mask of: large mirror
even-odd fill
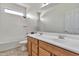
[[[64,4],[60,3],[61,4],[53,3],[49,4],[47,7],[41,8],[43,9],[47,9],[41,13],[40,18],[40,31],[53,32],[58,33],[62,33],[75,34],[79,34],[79,4],[75,3],[62,3]]]

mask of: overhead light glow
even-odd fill
[[[41,21],[44,21],[44,18],[40,18]]]
[[[27,18],[31,18],[33,17],[29,14],[27,14]]]
[[[43,3],[41,7],[44,7],[48,5],[50,3]]]
[[[24,16],[24,14],[22,13],[11,10],[7,9],[4,9],[5,12],[8,13],[21,16]]]

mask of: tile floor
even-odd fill
[[[22,52],[21,47],[19,47],[5,51],[0,52],[0,56],[27,56],[27,54],[28,56],[27,51],[23,51]]]

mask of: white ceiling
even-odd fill
[[[27,15],[29,15],[35,19],[39,18],[38,17],[37,12],[41,12],[42,13],[50,9],[51,8],[52,8],[56,5],[58,4],[56,3],[48,3],[50,4],[46,6],[41,8],[42,4],[43,3],[16,3],[19,5],[26,8],[27,10]]]
[[[48,3],[50,4],[46,6],[42,8],[41,9],[42,3],[18,3],[18,5],[22,6],[27,8],[27,12],[28,11],[40,12],[38,11],[42,12],[56,5],[58,3]]]

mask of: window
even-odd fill
[[[8,13],[21,16],[24,16],[24,14],[22,13],[11,10],[7,9],[4,9],[5,12]]]

